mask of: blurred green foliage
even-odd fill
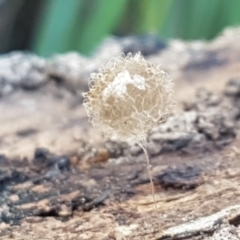
[[[210,39],[217,35],[225,26],[236,25],[240,24],[240,0],[46,0],[44,4],[43,8],[35,34],[35,40],[32,49],[42,56],[48,56],[54,53],[77,50],[85,54],[91,54],[101,41],[107,36],[114,34],[118,35],[139,34],[151,33],[156,34],[163,39],[171,38],[194,39]]]

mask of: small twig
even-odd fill
[[[194,221],[186,223],[173,227],[170,228],[162,232],[159,236],[155,238],[156,240],[171,239],[185,239],[196,235],[201,233],[202,232],[210,232],[215,230],[218,226],[218,225],[222,223],[225,218],[227,218],[231,217],[231,219],[235,218],[240,215],[240,205],[235,205],[230,207],[229,207],[209,216],[200,218]]]
[[[84,211],[88,211],[97,206],[103,203],[106,198],[109,197],[110,193],[110,191],[106,191],[104,192],[98,197],[89,203],[85,204],[84,208],[83,206]]]

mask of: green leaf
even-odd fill
[[[94,11],[91,12],[91,14],[86,21],[83,28],[79,32],[79,41],[77,49],[83,53],[87,54],[91,53],[103,38],[112,33],[113,30],[115,29],[119,22],[127,4],[127,0],[96,0],[96,6],[94,6]]]
[[[240,24],[240,1],[236,0],[227,0],[229,1],[224,0],[224,5],[227,16],[227,24],[230,25],[235,25],[235,26]]]
[[[48,0],[45,4],[44,15],[41,17],[40,22],[35,35],[35,40],[33,48],[37,53],[43,56],[48,56],[54,53],[64,52],[64,51],[68,50],[68,47],[71,30],[75,22],[82,4],[83,0]]]
[[[184,36],[188,39],[205,38],[210,39],[216,32],[217,27],[221,20],[224,16],[219,16],[221,6],[223,2],[218,0],[210,0],[212,1],[206,0],[193,0],[188,2],[190,3],[189,19],[187,27],[186,35]]]
[[[239,1],[235,0],[174,0],[172,5],[168,13],[164,27],[159,33],[165,37],[173,38],[192,39],[210,39],[214,37],[231,21],[237,23],[239,16]],[[228,20],[230,14],[231,14],[232,20]]]
[[[140,28],[140,32],[149,33],[158,33],[160,29],[162,29],[165,19],[170,7],[171,7],[173,1],[171,0],[141,0],[140,2],[139,0],[140,10],[139,18]]]
[[[186,35],[186,26],[188,23],[189,18],[188,17],[189,12],[190,8],[189,3],[190,0],[174,0],[167,14],[164,26],[160,29],[159,33],[162,37],[169,38],[176,38],[182,37]]]

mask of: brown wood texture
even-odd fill
[[[81,98],[63,85],[52,81],[34,91],[16,90],[11,94],[0,99],[0,239],[21,239],[25,240],[40,239],[112,240],[177,239],[219,239],[221,235],[233,239],[239,239],[240,199],[240,140],[238,136],[240,109],[240,48],[236,42],[227,39],[223,44],[219,39],[206,45],[203,59],[170,69],[175,82],[175,94],[178,104],[172,117],[158,129],[149,134],[148,147],[156,195],[158,210],[155,210],[144,155],[138,147],[104,139],[99,131],[89,124],[84,110],[81,104]],[[150,57],[151,61],[161,63],[162,59],[171,60],[168,54],[175,50],[170,49],[163,54]],[[178,61],[182,62],[180,53]]]

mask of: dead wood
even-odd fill
[[[153,175],[159,214],[154,210],[153,201],[143,153],[138,147],[103,138],[97,130],[90,127],[81,104],[82,99],[79,93],[86,82],[88,60],[72,55],[65,56],[69,61],[60,59],[48,61],[21,55],[22,62],[31,61],[30,65],[24,64],[32,74],[28,75],[19,62],[19,68],[25,73],[19,77],[8,64],[11,77],[9,81],[0,77],[0,224],[0,239],[21,239],[28,240],[53,239],[100,240],[199,239],[215,240],[226,236],[232,240],[239,239],[240,164],[239,135],[240,103],[239,46],[232,36],[240,30],[236,29],[227,31],[224,36],[217,39],[210,43],[202,43],[199,56],[199,45],[178,42],[172,43],[158,54],[149,56],[150,60],[160,63],[164,59],[172,64],[162,67],[169,71],[176,83],[176,98],[180,101],[176,111],[168,121],[152,131],[148,137],[148,149],[151,156],[151,170]],[[72,60],[82,64],[82,72],[70,65]],[[101,62],[106,61],[100,57],[94,68]],[[75,84],[78,77],[82,80],[81,84]],[[177,56],[185,56],[180,62]],[[65,62],[67,67],[61,67]]]

